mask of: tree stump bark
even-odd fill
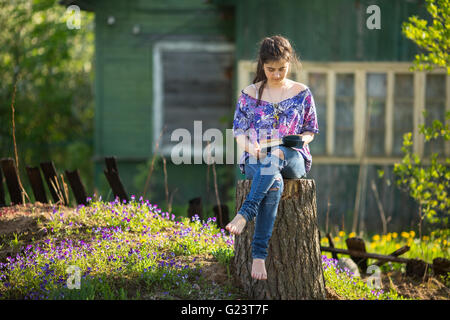
[[[233,261],[233,271],[237,281],[251,299],[280,299],[284,300],[317,299],[326,299],[325,283],[323,273],[320,246],[319,230],[317,221],[316,196],[315,182],[311,179],[286,179],[284,183],[284,190],[280,201],[266,260],[267,280],[256,280],[251,277],[252,258],[251,253],[251,244],[254,232],[254,221],[247,223],[241,235],[235,237],[235,255]],[[236,213],[240,208],[251,188],[251,180],[238,180],[236,191]]]

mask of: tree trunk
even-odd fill
[[[289,179],[284,181],[284,190],[280,201],[266,260],[267,280],[256,280],[251,277],[252,258],[251,253],[251,246],[254,230],[254,221],[248,223],[241,234],[235,238],[235,256],[233,260],[233,271],[237,281],[251,299],[279,299],[288,300],[311,299],[325,299],[326,295],[322,265],[318,224],[317,221],[315,183],[313,179]],[[250,190],[252,180],[241,180],[237,182],[236,197],[236,212],[239,210]]]

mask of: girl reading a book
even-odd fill
[[[242,90],[238,100],[233,123],[233,132],[238,145],[244,150],[240,160],[240,169],[247,179],[252,180],[251,190],[234,218],[225,228],[234,235],[239,235],[245,227],[246,223],[256,218],[254,234],[252,244],[252,255],[253,259],[251,277],[262,281],[268,278],[265,266],[268,245],[272,232],[278,206],[284,186],[283,179],[297,179],[305,177],[311,167],[312,159],[309,149],[309,143],[313,140],[314,134],[319,133],[314,100],[310,89],[305,85],[287,78],[292,64],[299,63],[298,59],[289,41],[281,36],[265,37],[261,42],[257,65],[256,75],[252,84]],[[303,143],[302,148],[296,148],[270,144],[271,141],[278,141],[286,135],[297,135],[302,137]]]

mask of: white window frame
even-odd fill
[[[408,62],[323,62],[302,61],[302,68],[300,72],[293,70],[295,76],[294,80],[308,85],[308,77],[310,73],[319,73],[327,75],[327,117],[326,140],[326,154],[314,156],[314,163],[357,164],[363,163],[372,164],[394,164],[402,159],[397,156],[392,156],[393,143],[394,82],[396,74],[413,74],[414,78],[413,131],[413,151],[422,157],[424,146],[424,137],[419,132],[419,124],[425,123],[422,113],[425,107],[426,74],[446,74],[444,69],[436,69],[432,71],[420,71],[412,72],[408,69],[413,65]],[[385,73],[387,78],[386,105],[386,112],[385,155],[376,157],[363,154],[365,131],[365,118],[367,110],[366,79],[367,73]],[[355,75],[354,88],[355,95],[354,102],[354,157],[339,157],[334,155],[335,107],[335,96],[336,74],[351,73]],[[250,73],[256,71],[256,62],[241,59],[238,63],[238,76],[237,97],[241,90],[251,83]],[[446,76],[446,112],[450,110],[450,76]],[[445,144],[445,155],[450,155],[450,143],[448,140]]]
[[[209,42],[187,41],[158,41],[153,48],[153,113],[152,117],[153,121],[153,136],[152,153],[154,153],[160,135],[163,128],[162,125],[164,122],[164,91],[163,87],[164,81],[164,74],[162,64],[162,53],[167,52],[196,51],[213,52],[228,52],[233,53],[236,45],[222,42]],[[160,144],[157,153],[166,156],[170,156],[171,154],[172,146],[164,146]],[[203,153],[203,148],[192,148],[192,157],[202,157]],[[192,135],[191,140],[193,145],[194,138]],[[218,151],[217,157],[221,156]]]

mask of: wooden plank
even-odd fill
[[[107,171],[114,171],[118,172],[117,161],[116,162],[116,157],[105,157],[106,167],[107,167]]]
[[[3,174],[0,166],[0,207],[2,207],[6,206],[5,193],[3,185]]]
[[[333,241],[330,233],[327,233],[326,236],[328,238],[329,244],[331,248],[335,248],[334,243]],[[336,252],[332,252],[332,258],[338,260],[338,257]]]
[[[356,251],[366,253],[366,250],[364,240],[360,238],[354,237],[352,238],[347,238],[346,241],[347,246],[349,250],[353,252]],[[367,268],[367,258],[362,257],[353,255],[350,255],[351,259],[358,265],[363,272],[365,272]]]
[[[11,205],[19,204],[23,204],[22,193],[20,188],[18,175],[16,167],[13,158],[5,158],[1,160],[2,168],[4,174],[6,179],[7,186],[10,196],[11,201]]]
[[[115,157],[105,157],[106,167],[107,165],[107,170],[104,170],[104,173],[111,188],[113,192],[114,198],[119,197],[122,203],[125,200],[128,204],[129,199],[121,180],[119,174]]]
[[[341,249],[337,248],[325,247],[321,247],[321,251],[334,252],[348,255],[363,258],[368,258],[380,260],[387,261],[402,263],[407,263],[410,259],[396,257],[370,253],[352,250]]]
[[[213,208],[214,215],[216,218],[217,224],[219,227],[220,228],[225,229],[225,227],[229,222],[229,209],[227,205],[225,204],[221,204],[220,209],[219,211],[219,205],[215,205]]]
[[[34,196],[36,201],[38,201],[42,203],[48,203],[46,192],[44,186],[39,168],[40,167],[34,167],[26,166],[27,173],[29,181],[31,185]]]
[[[427,271],[433,266],[420,259],[409,259],[406,265],[405,271],[405,275],[409,277],[425,279],[423,278],[426,278]]]
[[[111,188],[113,192],[114,198],[120,197],[119,198],[122,203],[124,200],[129,203],[128,197],[123,186],[123,185],[117,172],[113,171],[110,172],[104,169],[104,173]]]
[[[440,275],[447,276],[450,271],[450,260],[445,258],[438,257],[438,258],[433,259],[433,271],[434,275]]]
[[[49,190],[50,190],[51,195],[55,203],[57,203],[62,200],[65,205],[67,204],[66,200],[64,198],[64,193],[61,185],[59,184],[55,167],[53,161],[49,161],[51,162],[46,162],[40,163],[40,166],[42,171]],[[60,196],[61,194],[62,198],[60,201]]]
[[[395,251],[388,255],[391,256],[397,257],[409,251],[410,247],[408,246],[404,246],[399,249]],[[386,263],[388,261],[379,261],[374,265],[380,266]]]
[[[66,170],[65,173],[73,192],[76,199],[78,205],[87,205],[87,197],[86,193],[85,188],[81,180],[78,169],[71,171]]]
[[[196,214],[199,216],[200,220],[203,220],[203,214],[202,201],[201,197],[197,197],[190,200],[189,199],[189,203],[188,212],[187,213],[189,218],[192,219]]]

